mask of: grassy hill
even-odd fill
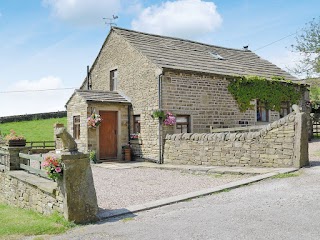
[[[67,121],[66,117],[63,118],[56,118],[46,119],[27,121],[16,122],[4,123],[0,123],[0,131],[1,135],[5,135],[9,133],[12,128],[18,135],[23,135],[26,139],[28,141],[52,141],[54,140],[53,131],[53,125],[56,123],[63,123],[66,127]]]

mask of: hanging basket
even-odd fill
[[[88,116],[87,123],[88,128],[95,129],[101,124],[102,119],[99,114],[91,114],[89,118]]]

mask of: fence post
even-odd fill
[[[5,161],[5,169],[6,171],[15,170],[20,170],[20,164],[22,160],[21,159],[19,156],[19,153],[22,152],[28,152],[30,149],[30,147],[11,147],[6,146],[2,147],[2,149],[8,152],[7,157]]]
[[[309,165],[308,148],[308,130],[307,121],[308,121],[306,113],[296,113],[295,122],[295,138],[294,147],[295,145],[294,152],[294,167],[300,168],[301,167]]]
[[[64,127],[64,124],[58,123],[57,122],[54,126],[54,134],[55,148],[57,152],[57,150],[60,151],[64,148],[63,147],[62,140],[61,139],[56,137],[56,133],[57,129]]]
[[[88,154],[78,153],[73,153],[65,152],[61,155],[61,159],[64,166],[63,179],[58,182],[62,193],[64,197],[64,216],[67,220],[72,221],[76,223],[83,223],[92,222],[98,220],[96,215],[98,211],[97,199],[95,190],[93,180],[92,172],[89,159]]]

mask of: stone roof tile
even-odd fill
[[[130,104],[130,101],[129,101],[123,96],[119,93],[114,91],[104,91],[88,90],[84,90],[76,89],[75,92],[76,93],[84,99],[84,100],[94,102],[102,102],[119,103],[123,103]]]
[[[145,33],[114,27],[111,29],[123,37],[132,45],[154,63],[160,67],[170,69],[176,69],[202,72],[232,76],[255,75],[270,78],[274,76],[281,76],[288,80],[297,80],[295,77],[268,61],[261,58],[256,54],[251,51],[221,47],[182,39],[157,35]]]

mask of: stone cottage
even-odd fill
[[[227,89],[230,80],[235,76],[255,75],[270,78],[274,76],[281,76],[288,80],[296,80],[293,76],[255,54],[247,49],[234,49],[215,46],[187,40],[144,33],[116,27],[112,27],[95,60],[80,88],[75,91],[66,104],[68,121],[68,130],[76,140],[81,151],[95,150],[99,160],[121,159],[123,145],[130,143],[136,155],[145,159],[161,162],[163,154],[163,139],[167,133],[179,133],[183,132],[208,133],[210,128],[233,127],[271,122],[280,118],[280,113],[266,109],[258,100],[253,100],[254,108],[243,112],[239,110],[237,103]],[[162,121],[152,116],[152,112],[159,109],[172,112],[176,117],[177,123],[173,126],[164,126]],[[87,128],[87,118],[93,113],[100,114],[103,120],[100,126],[94,129]],[[291,110],[287,102],[281,109],[281,115],[287,115]],[[257,110],[262,114],[257,119]]]

